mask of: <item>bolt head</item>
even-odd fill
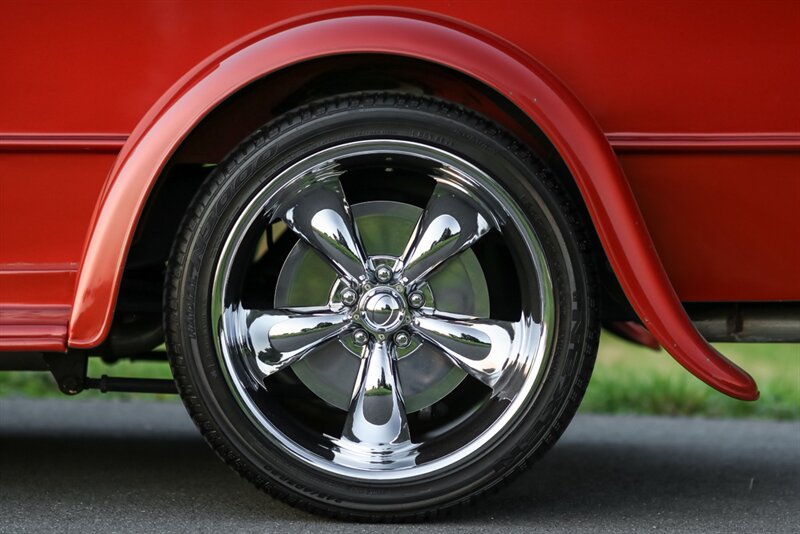
[[[392,270],[385,266],[379,266],[375,271],[375,276],[378,281],[384,283],[390,281],[393,275]]]
[[[409,304],[413,307],[418,308],[422,307],[425,303],[425,298],[423,294],[419,291],[415,291],[409,295],[408,300]]]
[[[369,336],[366,331],[360,329],[353,332],[353,340],[356,345],[361,346],[365,345],[369,341]]]
[[[345,305],[350,306],[356,303],[358,296],[356,292],[352,289],[348,288],[342,291],[341,296],[342,301]]]
[[[395,334],[394,339],[395,343],[398,347],[403,348],[408,346],[410,342],[410,336],[406,332],[400,331]]]

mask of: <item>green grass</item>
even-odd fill
[[[737,401],[715,391],[690,375],[663,350],[656,352],[629,343],[604,332],[594,373],[580,411],[586,413],[617,413],[722,417],[749,417],[779,419],[800,419],[800,344],[716,344],[717,349],[752,374],[759,384],[761,399],[755,402]],[[55,397],[62,396],[49,373],[33,372],[0,372],[0,396]],[[171,378],[168,364],[159,362],[122,362],[108,366],[93,357],[90,361],[89,373],[93,378],[102,375],[156,378]],[[177,396],[118,393],[103,394],[96,391],[86,391],[80,394],[81,398],[177,400]]]
[[[743,344],[723,343],[714,345],[720,352],[750,373],[758,383],[762,398],[755,402],[743,402],[728,397],[712,389],[689,374],[662,349],[657,352],[638,346],[604,332],[596,366],[581,408],[583,413],[617,413],[722,417],[751,417],[777,419],[800,419],[800,344]]]

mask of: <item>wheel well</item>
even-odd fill
[[[164,268],[181,220],[198,188],[214,167],[245,138],[273,118],[297,106],[322,98],[355,91],[390,90],[435,96],[461,104],[488,117],[511,131],[545,160],[556,175],[566,186],[586,225],[592,226],[590,246],[596,251],[599,282],[605,290],[608,314],[616,318],[632,313],[606,260],[576,185],[559,154],[547,138],[530,118],[502,95],[478,81],[444,66],[406,57],[378,54],[360,54],[328,57],[298,64],[261,78],[236,93],[205,117],[184,140],[160,175],[139,220],[126,263],[111,333],[99,351],[117,358],[131,352],[150,350],[156,339],[160,342],[161,306]],[[142,336],[142,330],[149,331],[152,335]],[[133,334],[142,341],[130,341]]]

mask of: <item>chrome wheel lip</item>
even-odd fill
[[[552,283],[547,261],[536,233],[515,201],[503,187],[478,167],[443,149],[412,141],[389,138],[347,142],[322,150],[295,163],[280,173],[252,199],[238,217],[224,244],[216,268],[212,287],[211,312],[213,338],[226,380],[238,404],[257,429],[273,443],[293,457],[321,471],[348,479],[388,482],[413,479],[447,471],[478,458],[495,443],[503,439],[520,421],[515,419],[524,406],[536,400],[554,339],[555,306]],[[499,228],[511,220],[530,254],[529,258],[538,276],[540,321],[536,323],[530,314],[523,313],[519,335],[514,337],[514,353],[523,356],[514,362],[525,377],[520,389],[523,393],[511,399],[499,418],[468,443],[455,451],[417,466],[413,461],[399,462],[396,469],[369,469],[364,463],[350,462],[351,458],[337,463],[335,457],[353,444],[341,443],[341,438],[326,436],[334,446],[339,445],[340,449],[334,451],[334,461],[325,459],[304,448],[287,436],[262,413],[249,394],[254,384],[235,372],[234,356],[226,340],[225,323],[226,319],[225,294],[235,257],[248,230],[255,221],[263,218],[265,207],[275,203],[288,189],[312,169],[338,159],[372,155],[377,154],[409,156],[428,160],[442,166],[453,174],[448,178],[464,189],[480,192],[481,199],[486,205],[483,211],[492,219],[491,224]],[[416,457],[416,447],[409,442],[407,459]],[[417,277],[409,286],[412,291]]]

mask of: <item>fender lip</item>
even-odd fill
[[[759,395],[754,379],[711,347],[699,334],[685,312],[658,257],[634,197],[611,146],[593,117],[557,78],[519,48],[478,28],[434,15],[396,10],[363,9],[313,15],[309,18],[285,22],[254,33],[226,47],[185,75],[147,112],[125,144],[108,177],[93,218],[81,265],[69,324],[68,343],[71,348],[92,348],[101,342],[109,330],[127,252],[146,199],[167,160],[199,121],[227,97],[260,77],[305,60],[338,54],[385,53],[411,57],[449,67],[477,80],[503,95],[537,124],[559,152],[577,184],[607,256],[623,290],[642,321],[660,343],[684,367],[712,387],[735,398],[754,401]]]

